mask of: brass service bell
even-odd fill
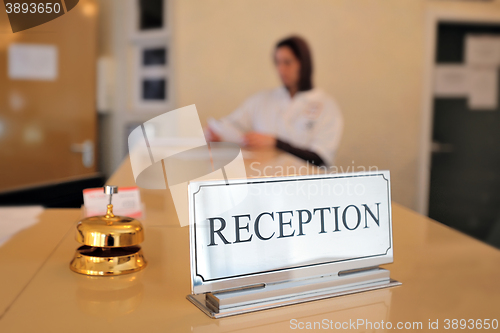
[[[118,186],[104,186],[104,193],[109,194],[109,202],[106,215],[87,217],[80,221],[77,225],[77,229],[76,240],[83,245],[77,249],[74,257],[70,264],[70,269],[75,272],[82,274],[94,276],[113,276],[136,272],[146,267],[147,263],[144,258],[142,251],[139,245],[144,239],[144,232],[141,222],[133,218],[121,216],[117,216],[113,215],[112,195],[118,193]]]

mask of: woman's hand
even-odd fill
[[[206,127],[204,131],[204,134],[207,142],[220,142],[221,140],[221,139],[214,131],[209,128],[211,127]]]
[[[247,134],[246,132],[244,139],[244,143],[246,147],[255,148],[264,148],[275,147],[276,145],[276,139],[274,136],[260,133],[256,132],[248,132]]]

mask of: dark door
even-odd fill
[[[429,213],[430,217],[479,239],[484,240],[500,248],[500,108],[493,111],[480,111],[468,109],[467,98],[434,98],[433,140],[437,149],[432,155]],[[438,29],[436,63],[464,64],[465,39],[466,34],[479,34],[500,35],[500,21],[498,25],[451,23],[440,23]]]

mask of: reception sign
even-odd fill
[[[313,278],[328,277],[393,262],[391,217],[390,178],[388,170],[379,172],[301,176],[239,180],[194,182],[189,184],[191,267],[192,293],[197,294],[257,286],[264,286],[285,281],[298,281]]]

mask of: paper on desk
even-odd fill
[[[113,211],[115,215],[125,216],[137,218],[142,218],[142,206],[138,187],[119,187],[118,193],[112,196]],[[85,212],[85,217],[101,215],[105,215],[107,210],[107,205],[109,202],[109,196],[105,194],[102,187],[98,188],[92,188],[84,189],[83,193]]]
[[[223,141],[235,143],[242,146],[244,139],[244,133],[238,128],[227,120],[223,119],[219,120],[216,120],[210,117],[207,122],[210,129],[216,133]]]
[[[43,210],[43,206],[18,206],[14,207],[0,207],[0,246],[6,242],[14,235],[20,231],[29,227],[35,224],[39,221],[38,216]]]

